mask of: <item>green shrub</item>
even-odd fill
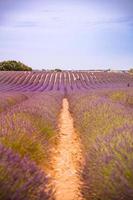
[[[62,70],[57,68],[53,71],[60,72],[62,72]]]
[[[119,102],[124,104],[128,106],[133,106],[133,94],[129,94],[131,93],[127,94],[129,93],[125,91],[114,91],[116,92],[112,92],[109,96],[114,102]]]
[[[32,68],[27,66],[20,62],[14,61],[2,61],[4,62],[0,62],[0,71],[32,71]]]

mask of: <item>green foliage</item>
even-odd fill
[[[126,96],[127,96],[125,92],[123,91],[114,91],[116,92],[112,92],[110,95],[110,98],[115,101],[126,101]]]
[[[54,71],[58,72],[62,72],[62,70],[58,68],[57,67]]]
[[[126,124],[132,125],[132,118],[128,117],[125,117],[121,114],[119,109],[117,109],[114,113],[114,110],[110,105],[106,104],[101,104],[95,107],[95,108],[93,107],[87,111],[86,111],[83,113],[80,127],[81,131],[85,133],[85,143],[86,148],[91,148],[91,145],[95,140],[98,135],[106,135],[111,131],[113,131],[113,129],[118,127],[118,128]],[[89,133],[89,138],[88,136]]]
[[[119,102],[124,104],[128,106],[133,106],[133,94],[128,94],[128,92],[124,91],[116,91],[112,92],[109,96],[114,102]]]
[[[0,62],[0,71],[32,71],[32,68],[27,66],[20,62],[14,61],[2,61],[4,62]]]
[[[51,124],[47,121],[38,116],[34,115],[34,116],[28,113],[20,112],[16,113],[15,112],[11,120],[9,116],[7,116],[6,121],[6,125],[9,130],[8,134],[7,134],[0,138],[0,142],[5,146],[9,148],[10,148],[17,153],[23,158],[25,156],[29,156],[27,157],[34,161],[39,165],[43,165],[43,164],[48,161],[49,150],[48,146],[53,142],[51,140],[55,135],[56,134]],[[14,124],[14,129],[10,129],[10,123],[12,119],[12,124]],[[22,121],[25,125],[21,126]]]
[[[23,157],[26,156],[27,156],[32,160],[39,164],[45,159],[45,152],[42,144],[39,144],[39,143],[34,135],[32,137],[27,134],[22,133],[16,134],[17,133],[13,133],[7,136],[8,137],[3,137],[1,141],[3,144],[9,148],[9,147]]]

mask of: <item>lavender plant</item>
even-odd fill
[[[92,200],[98,199],[104,200],[133,199],[133,157],[133,118],[133,113],[132,108],[128,108],[126,107],[118,101],[113,101],[106,97],[110,94],[110,90],[105,90],[101,91],[85,93],[74,93],[69,96],[70,108],[74,118],[75,126],[78,130],[83,144],[83,150],[85,158],[85,163],[83,173],[83,179],[85,183],[84,187],[83,192],[85,199]]]
[[[4,147],[1,143],[0,146],[0,199],[3,200],[10,200],[8,199],[15,200],[37,200],[48,199],[49,195],[46,191],[46,186],[48,182],[48,177],[47,179],[46,174],[37,167],[34,162],[31,162],[26,156],[22,159],[19,155],[15,153],[9,148]]]
[[[0,191],[0,199],[23,200],[37,200],[48,199],[48,195],[45,189],[48,183],[47,177],[46,173],[51,164],[51,148],[56,144],[57,132],[57,122],[58,114],[61,108],[62,96],[61,94],[51,93],[46,93],[44,94],[34,94],[31,98],[16,105],[5,111],[0,114],[0,142],[1,146],[0,175],[0,185],[2,185]]]

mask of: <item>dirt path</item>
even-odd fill
[[[80,141],[74,129],[73,124],[73,120],[70,114],[69,109],[69,104],[67,100],[68,99],[63,99],[63,107],[61,111],[59,123],[59,131],[60,129],[59,136],[59,142],[55,156],[53,166],[53,176],[52,174],[53,182],[52,186],[53,185],[55,192],[55,200],[83,200],[82,196],[80,191],[82,183],[80,179],[80,175],[77,173],[81,170],[80,163],[81,162],[82,162],[81,150],[80,145]]]

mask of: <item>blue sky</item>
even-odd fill
[[[64,69],[104,69],[108,68],[117,69],[125,69],[133,67],[133,0],[113,0],[109,1],[105,0],[18,0],[0,0],[0,60],[11,60],[13,59],[21,61],[35,69],[49,68],[49,69],[57,67]]]

